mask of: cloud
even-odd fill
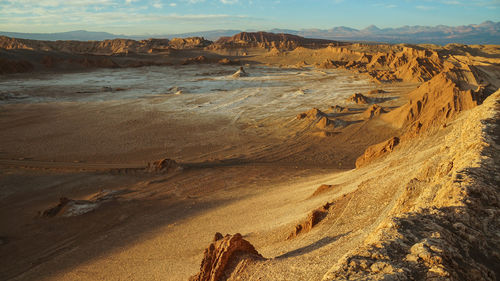
[[[221,3],[226,4],[234,4],[238,2],[238,0],[220,0]]]
[[[427,11],[436,9],[434,8],[436,7],[421,5],[417,5],[415,8],[417,9]]]
[[[449,5],[463,5],[463,3],[459,1],[445,1],[442,3]]]
[[[171,7],[175,7],[178,5],[175,3],[174,3],[167,4]]]

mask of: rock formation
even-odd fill
[[[383,113],[384,113],[388,112],[382,107],[376,104],[373,104],[364,111],[362,115],[364,119],[370,119],[379,116]]]
[[[272,49],[273,48],[290,50],[300,46],[303,47],[310,47],[312,48],[325,47],[331,44],[337,45],[338,42],[329,40],[304,38],[296,35],[286,34],[278,34],[263,32],[243,32],[230,37],[222,37],[214,43],[213,48],[221,49],[226,48],[242,48],[255,47]]]
[[[346,100],[349,102],[350,102],[358,104],[365,104],[369,103],[369,98],[368,98],[360,93],[356,93],[354,94]]]
[[[331,205],[330,203],[325,204],[319,208],[312,211],[308,216],[305,221],[295,226],[295,229],[289,235],[286,239],[292,239],[298,236],[299,234],[308,232],[315,226],[325,218]]]
[[[237,78],[241,77],[245,77],[249,76],[247,72],[246,73],[243,67],[240,67],[238,71],[235,72],[232,76],[232,77]]]
[[[263,258],[247,240],[243,239],[242,235],[238,233],[231,235],[227,234],[224,238],[220,233],[216,233],[214,240],[204,252],[200,268],[200,272],[188,279],[191,281],[213,281],[226,280],[238,266],[238,264],[246,260],[262,260]]]
[[[325,116],[321,117],[320,117],[315,126],[317,128],[321,130],[332,130],[338,128],[343,127],[347,125],[347,124],[348,123],[343,120],[335,118],[336,119],[331,119]]]
[[[384,155],[393,151],[395,147],[399,144],[400,140],[398,137],[393,137],[388,140],[378,144],[376,144],[367,148],[362,156],[359,157],[356,161],[356,168],[359,168],[366,165],[376,159]]]
[[[76,200],[65,197],[60,198],[59,203],[55,206],[38,213],[42,217],[49,217],[49,218],[58,216],[69,217],[77,216],[85,214],[95,210],[103,204],[117,199],[120,195],[125,194],[129,192],[128,190],[103,190],[91,196],[88,200]]]
[[[333,113],[338,113],[347,112],[348,110],[348,108],[347,107],[343,107],[338,105],[333,105],[335,106],[330,106],[329,110]]]
[[[176,171],[183,168],[183,167],[174,160],[165,158],[165,159],[158,160],[148,164],[148,166],[146,169],[147,171],[155,173],[168,173]]]
[[[301,113],[297,115],[297,119],[302,119],[307,118],[312,120],[316,120],[315,119],[327,116],[325,113],[320,110],[316,108],[314,108],[306,112]]]
[[[206,56],[201,55],[196,57],[185,59],[183,63],[181,64],[185,65],[194,64],[207,63],[209,62]]]

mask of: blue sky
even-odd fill
[[[422,0],[418,1],[410,0],[388,1],[366,0],[236,0],[0,0],[0,30],[15,32],[59,32],[75,30],[103,31],[127,35],[142,34],[167,34],[220,29],[265,30],[276,28],[292,29],[315,28],[326,29],[337,26],[345,26],[361,28],[374,24],[380,27],[397,27],[405,25],[456,25],[478,24],[487,20],[500,21],[500,0]]]

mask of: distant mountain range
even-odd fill
[[[329,29],[304,29],[300,30],[280,29],[267,30],[273,33],[284,33],[302,36],[302,37],[344,41],[357,41],[399,43],[428,43],[442,45],[450,43],[475,44],[500,44],[500,22],[487,21],[480,24],[475,24],[460,26],[447,26],[443,25],[433,26],[406,26],[395,28],[379,28],[373,25],[360,30],[344,26],[336,27]],[[113,39],[118,38],[139,40],[150,38],[167,38],[202,37],[214,41],[221,37],[232,36],[243,31],[241,30],[215,30],[176,34],[140,35],[120,35],[103,32],[94,32],[79,30],[75,31],[56,33],[17,33],[0,31],[0,35],[17,38],[40,40],[79,40],[83,41]]]

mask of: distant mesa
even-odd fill
[[[264,32],[242,32],[231,37],[222,37],[218,40],[214,42],[214,48],[220,49],[225,48],[257,47],[264,48],[268,48],[275,51],[270,52],[275,54],[281,50],[286,49],[290,50],[300,46],[303,47],[310,47],[314,48],[325,47],[329,45],[336,45],[341,44],[337,41],[322,39],[310,39],[295,35],[283,33],[279,34]]]

